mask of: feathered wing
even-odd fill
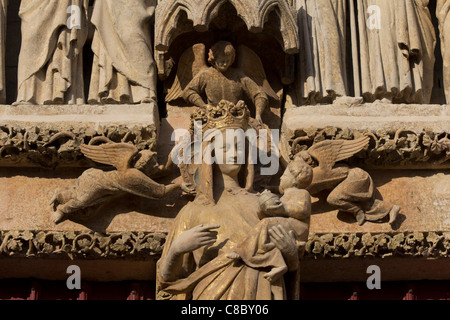
[[[279,97],[268,82],[267,78],[262,61],[259,57],[253,50],[248,47],[244,45],[239,45],[237,49],[237,64],[238,68],[244,72],[244,74],[250,78],[258,84],[265,92],[270,99],[277,104],[281,101]]]
[[[325,170],[331,170],[334,166],[336,162],[344,160],[349,158],[356,154],[365,148],[368,144],[370,140],[370,137],[366,136],[360,139],[352,140],[327,140],[316,144],[311,147],[308,152],[311,156],[318,161],[319,167]]]
[[[94,145],[81,145],[80,148],[83,154],[88,158],[99,163],[110,165],[116,167],[120,171],[130,168],[131,161],[138,152],[138,149],[133,145],[125,143],[115,143],[111,144],[104,144],[96,146]]]
[[[180,58],[178,65],[177,72],[174,81],[165,98],[166,102],[174,101],[181,97],[184,90],[191,80],[203,69],[207,68],[206,57],[206,48],[204,44],[200,43],[196,44],[184,52]]]

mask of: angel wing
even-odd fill
[[[366,136],[356,140],[327,140],[314,145],[309,149],[308,148],[308,153],[315,159],[319,162],[319,167],[325,170],[331,170],[336,162],[344,160],[349,158],[364,149],[368,144],[370,140],[370,137]]]
[[[246,75],[258,84],[265,92],[271,101],[276,104],[280,104],[280,99],[268,82],[261,59],[259,57],[253,50],[248,47],[244,45],[239,45],[237,49],[237,67],[244,72],[245,76]]]
[[[183,91],[192,79],[203,69],[208,68],[206,61],[206,48],[204,44],[200,43],[196,44],[184,52],[180,58],[178,65],[177,72],[173,83],[166,96],[165,101],[168,102],[176,100],[182,96]]]
[[[130,168],[130,163],[134,156],[138,153],[138,149],[133,145],[126,143],[114,143],[112,144],[104,144],[96,146],[92,145],[81,145],[80,148],[83,154],[90,159],[97,162],[108,165],[111,165],[115,167],[120,171],[123,171]]]

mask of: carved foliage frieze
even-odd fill
[[[20,127],[12,125],[0,125],[0,163],[4,166],[39,167],[52,168],[59,166],[76,166],[87,167],[92,166],[92,161],[84,158],[80,150],[81,144],[98,144],[112,142],[122,142],[131,143],[141,150],[149,149],[153,151],[156,147],[156,129],[154,125],[129,127],[122,125],[114,125],[95,128],[87,126],[86,127],[61,129],[48,127],[30,126],[32,127]]]
[[[371,140],[368,147],[360,152],[351,159],[352,165],[364,167],[378,167],[383,168],[387,167],[402,168],[433,168],[437,169],[450,167],[450,133],[446,132],[435,132],[431,130],[424,129],[419,132],[404,129],[380,130],[375,132],[355,130],[346,128],[332,127],[321,128],[311,127],[296,131],[289,141],[291,152],[290,156],[307,149],[312,145],[325,140],[350,140],[357,139],[365,135],[371,136]]]
[[[2,231],[0,235],[0,258],[15,257],[38,258],[98,259],[130,259],[143,260],[156,258],[161,254],[166,238],[166,233],[136,232],[123,232],[102,234],[89,231],[84,232],[30,231]],[[450,254],[450,233],[438,232],[401,232],[376,234],[364,233],[320,234],[310,234],[305,251],[304,259],[319,259],[330,258],[335,259],[375,257],[373,258],[403,257],[448,258]]]

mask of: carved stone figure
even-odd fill
[[[298,260],[290,261],[285,261],[281,253],[270,240],[270,235],[276,239],[280,237],[283,232],[278,229],[281,224],[289,234],[296,242],[298,247],[301,252],[299,259],[303,253],[304,247],[308,239],[311,208],[311,198],[309,192],[303,189],[307,187],[312,182],[313,174],[312,168],[301,159],[297,159],[289,163],[284,175],[290,177],[284,179],[284,183],[280,188],[280,192],[284,195],[280,198],[266,189],[260,196],[259,201],[259,217],[261,221],[255,228],[254,232],[248,236],[247,240],[241,243],[234,252],[230,253],[228,257],[236,260],[241,259],[247,265],[257,268],[269,268],[270,270],[263,277],[273,283],[290,270],[297,270],[299,261]]]
[[[346,30],[346,1],[342,0],[301,0],[296,2],[298,15],[299,35],[302,49],[299,54],[299,60],[297,72],[296,93],[300,104],[315,104],[323,101],[330,102],[338,96],[347,96],[349,93],[348,89],[346,64],[346,43],[347,39]]]
[[[267,81],[266,76],[260,59],[250,48],[240,45],[237,52],[231,43],[222,40],[210,48],[208,62],[213,66],[208,68],[205,59],[205,47],[202,43],[195,45],[184,53],[180,60],[176,78],[166,97],[166,101],[171,101],[181,97],[193,105],[203,108],[209,104],[215,106],[223,99],[235,104],[244,99],[255,105],[255,118],[262,123],[262,116],[269,103],[269,97],[276,101],[280,100]],[[237,68],[232,67],[236,59]]]
[[[153,54],[151,35],[151,18],[153,17],[156,4],[156,0],[96,0],[91,21],[95,27],[92,49],[94,54],[93,68],[91,78],[88,102],[92,104],[140,103],[156,102],[156,69]]]
[[[301,157],[307,162],[312,164],[314,159],[318,161],[318,166],[313,169],[313,180],[307,189],[311,195],[316,195],[323,191],[330,191],[327,200],[329,204],[344,212],[352,213],[359,225],[363,225],[366,221],[375,222],[380,222],[387,218],[389,219],[389,223],[394,223],[400,210],[400,207],[375,198],[375,187],[371,177],[367,172],[359,168],[351,168],[344,164],[336,164],[340,161],[347,159],[356,154],[365,148],[370,140],[368,136],[355,140],[327,140],[314,145],[306,151],[303,151],[295,156]]]
[[[298,272],[290,272],[272,282],[264,277],[268,270],[253,267],[240,260],[235,260],[228,257],[257,227],[260,222],[258,215],[259,197],[250,191],[253,186],[253,167],[248,160],[244,166],[235,162],[227,164],[210,164],[204,159],[198,170],[198,175],[195,200],[184,207],[175,219],[173,227],[167,238],[161,258],[158,264],[157,280],[161,295],[170,293],[174,299],[210,299],[214,300],[225,299],[249,300],[260,299],[277,299],[298,298]],[[298,261],[297,244],[284,227],[278,226],[269,233],[270,240],[281,252],[285,261]],[[217,130],[224,130],[228,128],[239,128],[246,130],[248,125],[249,111],[245,106],[236,111],[235,115],[227,114],[207,119],[209,124],[214,123]],[[211,143],[205,136],[202,151],[207,150]],[[215,152],[225,152],[226,139],[221,150],[219,145]]]
[[[386,99],[390,102],[397,103],[430,103],[433,84],[436,36],[428,6],[428,0],[419,0],[415,1],[407,0],[392,1],[376,0],[357,0],[358,28],[358,36],[360,49],[358,55],[360,59],[360,87],[362,95],[367,101],[373,101],[377,99]]]
[[[1,45],[0,54],[0,104],[6,104],[6,89],[5,68],[6,68],[5,61],[6,39],[7,16],[7,12],[8,0],[1,0],[0,3],[0,47]]]
[[[450,0],[437,0],[437,14],[439,21],[439,25],[441,41],[441,46],[443,59],[444,69],[444,85],[447,104],[450,104]]]
[[[128,193],[151,199],[160,199],[181,188],[180,184],[163,185],[155,182],[150,177],[156,177],[160,175],[170,167],[170,162],[165,166],[159,166],[156,161],[156,154],[147,150],[141,151],[138,156],[138,150],[135,146],[125,143],[115,143],[96,146],[92,145],[82,145],[81,149],[85,156],[97,162],[107,165],[114,166],[117,170],[92,168],[87,170],[78,178],[76,186],[71,189],[62,191],[57,190],[51,201],[55,210],[53,217],[54,222],[58,224],[81,210],[100,204],[112,197]]]
[[[22,22],[22,44],[19,57],[18,74],[18,96],[15,104],[84,104],[83,63],[82,49],[87,38],[88,32],[86,17],[86,10],[89,0],[63,0],[59,1],[45,0],[41,1],[25,0],[21,2],[19,15]]]

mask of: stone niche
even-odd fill
[[[309,1],[260,0],[256,1],[169,0],[159,2],[151,19],[151,26],[157,82],[158,103],[87,105],[0,105],[0,278],[34,278],[65,281],[67,267],[75,263],[83,270],[83,279],[93,281],[156,280],[156,264],[162,253],[167,237],[180,210],[194,198],[178,190],[163,200],[151,200],[129,194],[121,194],[102,203],[91,210],[56,225],[52,219],[53,210],[50,200],[56,191],[72,187],[87,169],[104,167],[84,156],[80,146],[108,143],[127,143],[142,151],[156,152],[158,164],[165,164],[175,144],[171,136],[176,129],[189,129],[191,113],[197,108],[180,98],[165,102],[165,97],[176,80],[181,58],[188,49],[201,41],[208,49],[218,40],[227,40],[237,46],[246,45],[258,55],[264,68],[266,79],[279,99],[264,112],[262,119],[272,129],[280,129],[280,162],[283,170],[296,154],[326,140],[353,140],[365,136],[371,137],[368,146],[343,163],[366,170],[372,178],[377,191],[377,198],[399,205],[401,210],[395,223],[366,223],[360,226],[352,215],[340,212],[326,203],[326,194],[313,197],[308,242],[300,266],[301,282],[330,282],[365,281],[367,266],[375,264],[383,268],[383,281],[450,279],[450,106],[443,104],[392,103],[382,99],[369,102],[363,98],[347,97],[355,94],[355,74],[350,73],[344,82],[351,89],[344,95],[324,87],[325,94],[318,100],[319,92],[300,93],[302,64],[312,56],[304,54],[308,23],[302,17],[312,18],[304,8]],[[434,101],[444,101],[444,89],[435,83],[442,84],[442,75],[437,75],[442,62],[441,54],[436,50]],[[179,169],[174,167],[167,176],[155,180],[163,184],[183,182]],[[92,43],[92,33],[85,44],[85,70],[90,70],[93,56],[89,48]],[[346,57],[347,65],[339,65],[341,72],[353,71],[352,58]],[[9,25],[17,31],[17,16],[9,11]],[[7,77],[11,78],[17,65],[9,58]],[[342,50],[348,53],[353,47],[349,37]],[[344,20],[348,28],[355,22],[347,16]],[[438,24],[436,16],[430,3],[434,25]],[[18,49],[8,37],[12,53]],[[321,56],[326,61],[332,61],[333,56],[330,52],[331,57]],[[10,5],[11,10],[18,10],[18,4]],[[250,105],[251,117],[257,111]],[[279,174],[272,182],[279,183]],[[92,5],[87,16],[91,18]]]

